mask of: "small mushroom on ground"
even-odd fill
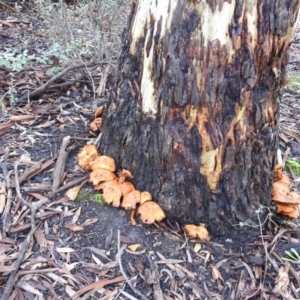
[[[184,226],[184,230],[187,236],[192,239],[196,239],[199,240],[204,243],[210,240],[210,237],[206,227],[199,225],[201,226],[197,226],[192,224],[188,224]]]
[[[116,165],[114,159],[108,156],[102,155],[103,156],[99,156],[92,162],[91,163],[91,168],[93,171],[103,169],[113,172],[116,170]]]
[[[86,170],[88,171],[92,169],[91,168],[90,163],[96,159],[99,155],[98,151],[96,146],[92,144],[93,145],[88,145],[84,146],[77,156],[78,158],[78,162],[80,166],[81,167]]]
[[[99,169],[101,170],[96,170],[90,173],[90,180],[93,184],[94,186],[99,184],[100,182],[104,182],[112,180],[116,178],[116,175],[110,171],[103,169]]]
[[[97,118],[93,120],[90,124],[90,130],[94,132],[101,131],[102,127],[102,118]]]
[[[287,175],[282,172],[282,165],[276,165],[274,170],[275,176],[275,182],[273,183],[272,194],[272,200],[276,203],[277,209],[277,213],[285,215],[291,218],[297,218],[299,214],[298,206],[300,203],[300,195],[295,192],[290,192],[290,185],[291,183]]]
[[[152,201],[147,201],[139,206],[137,210],[137,213],[143,223],[150,224],[157,222],[159,222],[165,218],[165,214],[164,212],[158,204]]]

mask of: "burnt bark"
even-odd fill
[[[271,201],[270,193],[273,180],[273,169],[276,158],[279,105],[287,61],[287,51],[290,45],[299,7],[299,0],[236,0],[167,1],[166,15],[155,7],[155,1],[147,8],[146,20],[142,28],[137,26],[147,1],[141,0],[132,4],[127,31],[123,34],[123,45],[119,63],[119,71],[103,121],[103,133],[100,148],[101,153],[109,155],[117,161],[119,167],[129,169],[134,177],[133,182],[137,189],[149,191],[166,212],[168,218],[184,223],[207,223],[212,234],[225,234],[230,226],[240,222],[257,222],[256,210],[260,205],[269,206]]]

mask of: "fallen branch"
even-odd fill
[[[61,78],[65,75],[70,71],[76,69],[88,67],[95,65],[98,62],[90,62],[88,63],[80,63],[73,65],[71,65],[66,68],[62,71],[48,80],[45,84],[33,91],[23,95],[17,100],[17,103],[21,103],[28,100],[39,96],[46,91],[49,86],[54,82]]]
[[[53,171],[53,175],[52,192],[55,192],[59,186],[64,172],[66,163],[69,153],[70,152],[66,149],[70,141],[70,136],[67,136],[63,138],[62,144],[60,149],[58,158]]]
[[[144,300],[148,300],[148,299],[145,295],[135,288],[127,277],[126,273],[124,271],[122,264],[121,258],[124,248],[122,247],[121,249],[120,244],[120,232],[118,229],[118,237],[117,246],[118,248],[117,259],[120,269],[121,273],[125,279],[125,280],[133,292],[137,295],[142,299]]]
[[[25,254],[30,244],[31,239],[33,236],[36,230],[36,226],[35,221],[36,210],[48,201],[48,199],[41,200],[34,204],[29,203],[25,201],[21,194],[19,182],[18,177],[18,163],[16,162],[14,167],[15,173],[15,187],[17,195],[23,204],[29,208],[30,208],[31,212],[31,229],[26,238],[24,242],[21,250],[19,254],[17,259],[12,265],[15,269],[11,272],[8,280],[5,287],[2,295],[1,300],[5,300],[9,299],[10,294],[16,280],[17,280],[18,276],[19,269]]]

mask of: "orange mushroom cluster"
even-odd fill
[[[141,192],[135,189],[134,185],[125,179],[133,177],[128,170],[123,170],[116,174],[116,165],[114,159],[104,155],[100,155],[95,145],[86,145],[78,155],[78,161],[80,166],[87,171],[91,171],[90,176],[90,180],[93,184],[96,190],[101,190],[103,193],[103,199],[106,204],[116,207],[121,207],[131,212],[131,222],[134,226],[136,223],[134,217],[136,213],[143,223],[152,224],[160,221],[165,218],[165,214],[159,205],[152,201],[152,197],[150,193],[146,191]]]
[[[276,165],[274,171],[274,181],[272,191],[272,200],[276,203],[277,209],[277,213],[285,215],[291,218],[297,218],[299,214],[298,206],[300,203],[300,196],[298,193],[290,191],[290,187],[291,183],[287,175],[283,173],[282,166],[280,165]]]

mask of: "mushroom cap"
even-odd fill
[[[113,186],[115,187],[105,187],[103,190],[103,198],[105,202],[105,203],[110,204],[115,207],[119,207],[120,206],[120,202],[122,195],[122,193],[120,189],[118,189],[118,185]]]
[[[102,106],[98,107],[98,108],[95,112],[95,118],[100,117],[102,115],[103,111],[103,106]]]
[[[277,213],[279,213],[287,216],[291,218],[297,218],[299,216],[299,212],[298,205],[293,205],[281,204],[277,203]]]
[[[99,183],[98,185],[95,185],[95,190],[103,190],[107,187],[113,187],[114,185],[118,185],[119,183],[117,179],[115,179],[108,181]]]
[[[90,144],[92,145],[87,145],[83,147],[81,151],[77,155],[79,166],[88,171],[92,169],[91,168],[90,163],[96,159],[99,155],[97,148],[94,144]]]
[[[123,195],[124,196],[131,192],[135,190],[134,185],[130,182],[124,181],[126,182],[119,182],[119,185]]]
[[[136,190],[133,190],[124,196],[121,205],[121,207],[125,208],[127,210],[131,209],[135,209],[137,203],[140,203],[140,191]]]
[[[130,171],[129,171],[125,169],[121,170],[123,171],[118,172],[119,179],[120,183],[123,183],[124,182],[126,178],[133,178],[133,177]]]
[[[159,222],[163,219],[165,218],[165,214],[161,207],[156,203],[152,201],[147,201],[139,206],[137,212],[142,222],[147,224],[151,224],[155,222],[155,221]]]
[[[140,204],[142,204],[148,201],[152,201],[152,196],[149,192],[145,191],[141,192],[141,197]]]
[[[116,175],[110,171],[103,169],[99,169],[101,170],[96,170],[90,173],[90,180],[93,184],[94,186],[99,184],[100,182],[104,182],[112,180],[116,178]]]
[[[103,169],[113,172],[116,170],[116,167],[114,159],[110,157],[103,155],[102,156],[98,156],[95,160],[91,162],[91,168],[93,171]]]
[[[192,224],[188,224],[184,226],[184,230],[187,235],[190,238],[199,239],[203,242],[206,242],[210,240],[210,237],[206,227],[199,225],[201,226],[197,226]]]

